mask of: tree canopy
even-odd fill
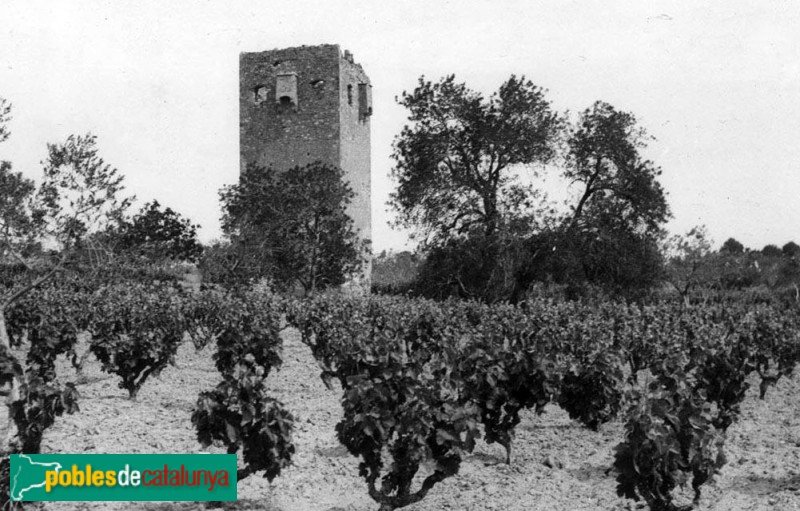
[[[223,211],[222,228],[230,243],[227,247],[217,247],[212,253],[216,258],[217,273],[221,280],[244,282],[252,279],[267,278],[280,288],[289,289],[299,285],[308,293],[327,287],[340,285],[363,271],[368,242],[360,240],[346,209],[354,195],[341,169],[317,162],[304,166],[282,171],[250,165],[242,175],[239,183],[224,187],[220,193]]]
[[[99,156],[95,136],[89,134],[81,136],[70,135],[64,143],[47,145],[48,156],[42,163],[43,176],[39,184],[14,171],[10,162],[0,162],[0,183],[4,187],[0,203],[0,252],[4,264],[15,264],[26,270],[28,278],[22,283],[15,281],[10,283],[0,301],[0,314],[22,296],[51,278],[91,242],[92,235],[118,226],[133,198],[124,196],[123,175]],[[10,117],[7,103],[0,100],[0,112],[5,112],[0,120],[5,139],[9,133],[6,122]],[[5,334],[4,327],[0,326],[0,336]],[[46,244],[48,251],[40,250]]]
[[[733,255],[743,254],[745,250],[744,244],[733,238],[728,238],[723,244],[720,249],[720,253],[725,253]]]
[[[566,164],[562,175],[573,185],[577,185],[581,191],[579,200],[573,207],[569,226],[573,227],[579,224],[590,225],[598,215],[610,213],[620,223],[624,223],[631,231],[656,232],[670,215],[664,191],[657,179],[661,173],[660,169],[642,157],[641,152],[649,138],[645,130],[639,126],[633,114],[615,109],[612,105],[602,102],[597,102],[582,113],[576,124],[571,127],[567,143]]]
[[[162,209],[160,203],[154,200],[144,205],[132,219],[124,221],[117,233],[112,236],[117,239],[115,245],[116,250],[139,255],[153,261],[168,259],[179,261],[196,262],[202,253],[202,247],[197,238],[197,225],[168,207]]]
[[[768,244],[762,248],[761,252],[763,256],[770,257],[780,257],[784,254],[777,245],[773,244]]]
[[[399,214],[400,224],[411,229],[422,238],[422,248],[428,256],[419,273],[427,294],[457,294],[491,300],[518,299],[534,279],[597,283],[617,289],[647,287],[659,279],[663,262],[657,244],[664,235],[662,227],[670,215],[665,193],[658,180],[661,170],[641,154],[650,138],[634,116],[599,100],[569,123],[569,116],[554,112],[543,90],[528,80],[512,76],[488,99],[449,76],[435,83],[421,79],[415,91],[403,93],[397,101],[409,111],[409,123],[395,139],[393,176],[398,183],[390,203]],[[542,200],[544,190],[535,183],[540,173],[557,170],[578,194],[567,215],[559,216],[555,208]]]
[[[800,256],[800,245],[792,241],[790,241],[783,245],[782,250],[783,254],[788,257],[795,257]]]
[[[399,185],[391,197],[391,203],[398,212],[402,224],[417,229],[423,236],[423,241],[441,240],[476,229],[488,237],[495,233],[506,215],[517,213],[529,197],[529,193],[519,193],[523,186],[512,171],[515,165],[545,164],[556,155],[555,142],[562,125],[562,118],[552,110],[543,90],[524,78],[512,76],[488,99],[459,82],[451,75],[435,83],[421,78],[415,90],[403,93],[397,102],[408,109],[410,122],[395,139],[393,158],[396,163],[392,173]]]

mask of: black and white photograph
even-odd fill
[[[0,511],[185,511],[205,509],[236,511],[648,511],[800,511],[800,302],[800,5],[794,2],[579,0],[308,1],[1,0],[0,22]]]

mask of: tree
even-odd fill
[[[724,254],[735,255],[743,254],[745,250],[744,245],[738,241],[733,238],[728,238],[723,244],[719,251]]]
[[[355,195],[345,180],[342,170],[317,161],[304,167],[296,167],[285,172],[249,165],[237,184],[224,187],[220,193],[223,211],[222,228],[230,242],[224,260],[234,283],[268,277],[279,287],[287,290],[299,284],[307,294],[326,287],[341,285],[362,270],[369,241],[360,240],[345,209]]]
[[[670,215],[665,193],[658,180],[661,170],[641,155],[650,138],[631,113],[618,110],[610,104],[598,101],[581,114],[568,135],[563,176],[579,190],[578,199],[563,226],[564,249],[577,251],[571,259],[578,262],[583,271],[575,272],[588,282],[601,285],[617,293],[644,289],[657,282],[661,275],[662,262],[657,247],[659,240],[663,238],[662,226]],[[551,257],[563,257],[563,251],[555,250]]]
[[[692,289],[709,283],[713,278],[713,262],[711,258],[711,243],[705,226],[696,226],[683,235],[675,235],[668,240],[664,250],[668,259],[666,270],[667,281],[676,289],[685,305],[688,305],[689,294]]]
[[[782,249],[783,254],[787,257],[793,258],[794,257],[800,256],[800,245],[792,241],[790,241],[783,246]]]
[[[434,84],[421,78],[415,90],[410,93],[404,92],[397,102],[408,109],[410,122],[395,139],[393,176],[398,182],[397,190],[392,194],[390,203],[398,213],[398,224],[411,228],[422,241],[422,249],[428,255],[420,271],[421,292],[428,295],[454,294],[491,301],[507,298],[509,277],[513,276],[519,239],[532,234],[542,217],[537,189],[520,179],[521,166],[533,167],[553,161],[563,121],[551,108],[543,90],[524,78],[510,77],[488,99],[459,82],[451,75]],[[469,257],[460,252],[467,247],[473,252]],[[423,275],[434,276],[433,280],[425,280]]]
[[[592,225],[593,213],[611,212],[634,232],[657,232],[670,215],[664,191],[657,179],[662,171],[640,155],[649,138],[645,130],[639,127],[633,114],[616,110],[612,105],[597,101],[593,106],[584,111],[572,129],[567,142],[567,155],[563,176],[582,190],[578,201],[572,208],[572,214],[568,224],[568,229]]]
[[[5,265],[12,261],[22,266],[32,275],[41,275],[22,286],[10,287],[0,299],[0,341],[8,347],[8,342],[3,314],[17,299],[53,277],[91,234],[118,225],[132,199],[121,197],[123,178],[118,171],[99,158],[96,146],[96,137],[89,134],[85,136],[69,136],[65,144],[48,144],[48,158],[43,163],[43,179],[38,188],[34,182],[11,170],[11,164],[4,161],[0,167],[0,183],[4,184],[0,214],[0,243]],[[31,253],[31,246],[45,240],[53,249],[49,254]]]
[[[84,136],[69,136],[64,144],[48,144],[48,157],[43,163],[43,179],[39,185],[12,170],[11,163],[0,163],[0,182],[3,186],[0,196],[0,241],[3,269],[12,264],[21,269],[18,278],[8,279],[0,297],[0,365],[0,383],[11,386],[7,396],[10,423],[0,445],[0,452],[38,452],[42,431],[52,423],[56,415],[74,411],[77,394],[69,383],[65,390],[55,382],[46,367],[37,368],[35,360],[22,364],[10,350],[11,342],[7,327],[7,314],[13,305],[63,270],[82,245],[93,233],[111,228],[121,220],[131,200],[122,196],[123,179],[117,170],[104,162],[98,155],[95,137],[89,134]],[[0,131],[6,139],[8,110],[0,107],[0,112],[5,112],[0,120]],[[0,461],[0,473],[7,469],[7,458]],[[45,242],[50,249],[46,252],[34,249]],[[0,484],[0,495],[3,499],[4,485]]]
[[[534,279],[551,279],[578,289],[588,284],[598,285],[614,293],[637,293],[658,282],[662,275],[663,262],[657,246],[664,236],[662,227],[670,215],[665,193],[658,180],[661,170],[640,154],[650,139],[633,114],[621,111],[604,102],[596,102],[582,113],[567,131],[562,175],[578,192],[570,213],[549,233],[540,233],[527,240],[527,264],[518,267],[512,302],[518,300]]]
[[[149,260],[154,261],[169,259],[192,262],[196,262],[202,253],[202,247],[197,239],[197,225],[170,208],[161,209],[159,202],[154,200],[144,205],[132,219],[125,222],[113,237],[117,238],[115,250],[130,253],[135,253]]]
[[[562,125],[562,119],[552,111],[543,90],[524,78],[511,77],[487,100],[480,94],[455,81],[455,77],[451,75],[435,83],[420,78],[417,88],[411,94],[404,91],[398,103],[408,109],[410,122],[395,139],[393,176],[398,182],[398,189],[392,194],[390,204],[398,211],[400,224],[416,230],[426,242],[443,240],[475,230],[490,238],[499,228],[504,216],[512,215],[527,204],[525,200],[508,200],[514,198],[530,199],[530,194],[518,192],[524,188],[515,177],[514,167],[518,165],[545,164],[555,156],[555,142]]]
[[[776,245],[772,244],[767,244],[769,245],[764,246],[761,252],[763,256],[772,258],[781,257],[783,253],[780,248]]]

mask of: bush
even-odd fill
[[[239,480],[262,469],[265,477],[272,481],[290,462],[295,449],[292,442],[293,418],[281,403],[268,395],[266,380],[272,369],[281,366],[281,342],[279,335],[281,301],[262,283],[249,292],[239,295],[216,291],[205,291],[193,298],[189,307],[190,329],[202,342],[195,341],[196,347],[201,347],[212,338],[216,339],[215,363],[223,379],[213,390],[200,393],[192,418],[200,442],[205,446],[215,443],[222,444],[230,454],[242,451],[245,467],[237,472]]]
[[[214,390],[200,393],[192,418],[200,443],[206,447],[216,442],[225,446],[227,453],[232,454],[242,450],[245,468],[237,471],[237,480],[241,479],[257,471],[265,471],[264,476],[271,482],[291,461],[295,448],[292,442],[293,418],[280,402],[268,396],[263,368],[256,365],[252,356],[248,356],[244,364],[237,364],[229,375]]]
[[[100,362],[104,371],[116,374],[122,378],[119,387],[127,390],[131,399],[135,399],[144,382],[152,375],[157,375],[169,364],[174,363],[174,358],[188,325],[182,298],[179,292],[170,286],[137,284],[131,283],[126,286],[112,286],[101,291],[97,297],[98,309],[98,318],[94,325],[93,340],[90,349]]]

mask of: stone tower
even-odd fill
[[[362,239],[371,239],[370,160],[370,118],[372,114],[372,97],[369,79],[360,65],[355,63],[350,52],[341,52],[337,44],[299,47],[240,54],[240,163],[242,172],[250,162],[281,171],[319,161],[341,167],[355,194],[348,211]]]

